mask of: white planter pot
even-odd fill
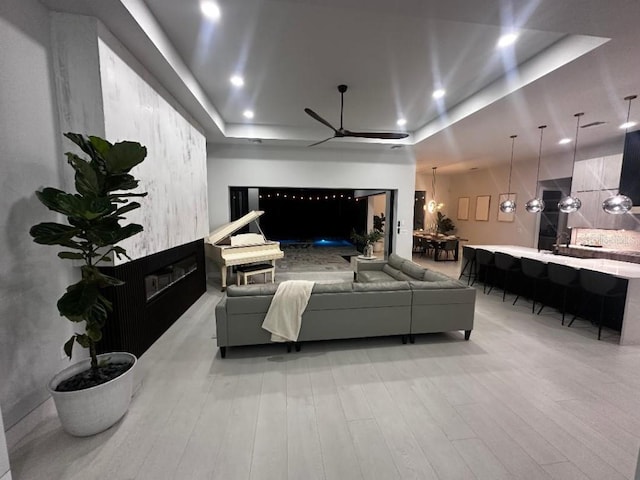
[[[53,398],[63,429],[70,434],[76,436],[87,436],[96,434],[109,428],[122,418],[127,411],[130,403],[132,393],[135,365],[137,360],[135,356],[129,353],[121,352],[115,352],[98,355],[98,361],[109,359],[114,362],[129,362],[133,363],[132,367],[123,374],[103,384],[86,389],[68,392],[60,392],[54,391],[58,384],[74,375],[90,368],[90,359],[86,359],[68,367],[54,376],[47,386]]]
[[[373,245],[373,252],[375,253],[379,253],[383,251],[384,249],[384,240],[377,240]]]

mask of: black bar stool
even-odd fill
[[[495,268],[503,273],[503,302],[505,301],[507,290],[509,290],[517,295],[513,303],[514,305],[519,297],[519,292],[517,288],[513,289],[509,287],[514,285],[518,285],[521,272],[521,266],[520,259],[508,254],[500,252],[496,252],[494,258]]]
[[[532,281],[532,313],[535,313],[536,302],[539,301],[541,305],[537,313],[539,315],[542,310],[545,306],[543,302],[538,300],[538,296],[540,284],[548,282],[549,280],[547,264],[537,260],[526,258],[521,258],[521,267],[523,275]]]
[[[609,274],[585,269],[581,269],[579,273],[579,283],[585,293],[595,295],[599,302],[598,316],[596,322],[598,329],[598,340],[600,340],[603,323],[607,317],[614,322],[608,325],[618,330],[621,328],[621,320],[622,308],[617,312],[611,308],[605,311],[605,305],[606,301],[615,299],[624,300],[627,289],[627,280],[619,278]],[[575,316],[568,325],[570,328],[576,317]]]
[[[572,267],[553,263],[549,263],[547,266],[549,281],[554,284],[561,286],[563,294],[562,307],[562,325],[564,325],[568,292],[573,291],[578,291],[580,285],[579,278],[579,271]]]
[[[484,249],[476,249],[476,259],[478,270],[478,277],[479,279],[481,274],[484,274],[482,278],[483,286],[483,293],[487,294],[490,293],[493,287],[493,279],[491,278],[494,274],[495,270],[494,253]],[[488,292],[486,290],[487,285],[490,280],[492,282]]]
[[[463,258],[465,262],[461,271],[459,278],[460,280],[463,276],[468,277],[468,285],[472,285],[475,283],[477,275],[476,249],[467,246],[463,246],[462,250]]]

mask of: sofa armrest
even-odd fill
[[[217,344],[219,347],[228,345],[228,332],[227,315],[226,308],[227,298],[225,294],[218,303],[215,308],[216,334],[217,340]]]

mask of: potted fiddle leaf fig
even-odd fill
[[[58,253],[58,258],[71,260],[80,264],[80,280],[69,286],[57,303],[58,312],[72,322],[77,330],[64,345],[64,351],[70,360],[75,343],[89,350],[89,358],[67,368],[55,376],[48,385],[64,429],[70,434],[80,436],[92,435],[108,428],[120,419],[128,409],[132,391],[135,356],[125,352],[97,355],[96,344],[102,337],[102,330],[113,307],[104,294],[105,289],[122,285],[123,281],[104,274],[98,267],[101,263],[111,261],[113,256],[129,258],[125,249],[115,244],[142,231],[143,226],[133,223],[121,225],[125,214],[141,206],[132,197],[144,197],[148,193],[133,193],[140,183],[128,172],[145,159],[147,152],[145,147],[135,142],[125,141],[112,144],[102,138],[67,132],[66,137],[78,146],[88,156],[88,160],[70,152],[66,153],[68,163],[75,171],[75,193],[69,193],[49,186],[36,192],[37,199],[48,208],[66,217],[67,223],[44,222],[31,227],[30,233],[36,243],[63,247]]]

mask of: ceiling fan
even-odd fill
[[[351,137],[381,139],[402,139],[407,137],[410,135],[406,133],[367,132],[356,132],[344,129],[343,124],[344,93],[348,90],[348,86],[343,84],[337,87],[341,95],[340,124],[340,128],[337,129],[315,112],[309,108],[303,109],[306,113],[317,121],[328,127],[334,131],[334,135],[324,140],[308,145],[311,147],[318,145],[334,138]]]

